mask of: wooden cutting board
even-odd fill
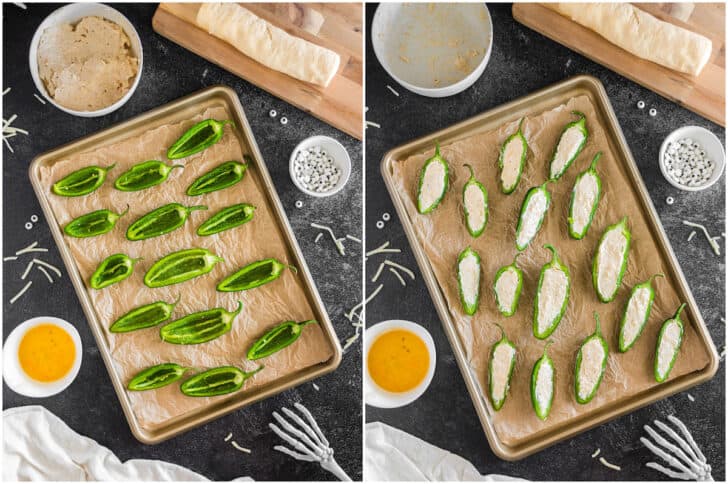
[[[539,4],[533,3],[514,3],[512,10],[514,18],[519,22],[557,42],[599,63],[720,125],[725,126],[725,4],[719,3],[635,3],[637,7],[663,20],[709,37],[713,44],[711,59],[699,76],[689,76],[637,57],[609,42],[598,34]]]
[[[274,25],[293,35],[328,48],[338,53],[341,58],[339,71],[326,88],[301,81],[266,67],[242,53],[226,42],[211,35],[194,24],[200,3],[161,3],[156,11],[152,21],[154,30],[163,36],[331,125],[361,141],[363,132],[363,77],[362,6],[358,3],[295,3],[245,4],[245,8]]]

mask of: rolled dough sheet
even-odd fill
[[[339,69],[340,56],[331,50],[292,35],[262,19],[237,3],[202,3],[196,18],[196,24],[213,35],[229,43],[248,56],[266,66],[303,81],[326,87]]]
[[[642,211],[626,169],[613,152],[598,114],[587,96],[578,96],[551,110],[525,116],[523,132],[528,141],[529,151],[521,181],[512,195],[503,195],[498,186],[498,158],[500,145],[519,128],[517,119],[496,129],[441,146],[441,153],[450,163],[451,185],[441,205],[431,214],[421,216],[416,209],[416,190],[419,171],[424,161],[433,154],[434,149],[393,163],[393,175],[400,196],[445,298],[450,315],[480,388],[498,435],[507,446],[523,443],[578,418],[597,413],[657,386],[653,378],[653,357],[657,334],[663,321],[670,318],[681,302],[675,289],[676,283],[663,258],[648,218]],[[552,194],[552,203],[540,231],[517,261],[524,274],[524,286],[515,316],[506,319],[498,312],[492,286],[495,274],[500,267],[510,264],[515,254],[515,230],[522,201],[528,189],[545,182],[550,157],[564,125],[574,119],[573,110],[585,113],[590,136],[583,151],[559,181],[547,185]],[[538,340],[531,334],[534,296],[541,268],[552,256],[542,245],[552,243],[571,273],[572,283],[569,303],[564,317],[550,338],[553,342],[548,351],[556,367],[556,392],[551,413],[545,423],[537,417],[531,405],[530,392],[531,371],[546,342]],[[633,238],[625,277],[614,301],[608,305],[599,301],[593,288],[591,274],[592,256],[603,230],[627,214]],[[581,343],[595,329],[594,310],[600,315],[603,332],[610,349],[606,375],[594,400],[585,405],[577,404],[574,395],[574,367],[576,354]],[[567,222],[570,193],[577,175],[588,168],[593,157],[599,151],[604,152],[596,168],[603,181],[603,194],[591,228],[582,241],[569,238]],[[637,343],[625,355],[617,352],[617,329],[624,306],[634,285],[661,271],[669,277],[655,281],[656,296],[649,322]],[[502,409],[495,413],[486,397],[488,364],[492,346],[501,336],[496,323],[502,325],[508,337],[517,346],[517,361],[507,399]],[[461,308],[454,268],[459,252],[469,245],[482,256],[481,299],[479,311],[472,317],[466,316]],[[472,164],[477,178],[489,192],[489,222],[481,238],[472,239],[463,223],[460,194],[469,176],[464,163]],[[669,380],[703,368],[710,362],[708,354],[695,330],[694,314],[684,311],[685,340]]]
[[[543,5],[594,31],[612,43],[639,57],[678,71],[697,76],[709,61],[712,49],[712,42],[706,37],[676,25],[660,20],[628,3],[544,3]]]
[[[177,161],[185,165],[183,169],[174,170],[163,184],[143,191],[127,193],[113,189],[113,180],[135,163],[149,159],[165,160],[166,149],[187,129],[204,118],[230,119],[230,115],[223,107],[213,107],[192,117],[151,128],[139,135],[61,160],[40,169],[40,178],[55,216],[61,225],[82,214],[102,208],[108,208],[118,213],[130,206],[129,213],[120,218],[115,229],[105,235],[85,239],[64,237],[83,279],[87,281],[100,261],[109,255],[120,252],[145,259],[137,264],[131,278],[101,290],[87,289],[102,326],[115,368],[124,382],[146,367],[165,362],[175,362],[184,366],[203,368],[232,365],[251,371],[261,362],[266,368],[246,382],[243,392],[271,383],[329,359],[334,351],[319,325],[307,325],[296,342],[280,352],[256,362],[247,361],[246,353],[251,344],[268,329],[283,321],[314,319],[315,313],[301,279],[288,269],[277,280],[253,290],[237,293],[218,293],[214,286],[224,277],[251,262],[272,256],[288,264],[292,257],[265,193],[265,188],[254,163],[250,164],[242,181],[235,186],[198,197],[188,197],[184,191],[194,179],[224,161],[241,160],[245,151],[228,126],[220,142],[199,154]],[[173,345],[160,340],[158,327],[120,334],[109,333],[107,326],[132,308],[158,300],[173,302],[180,294],[181,299],[173,314],[174,319],[190,313],[216,307],[234,310],[239,299],[244,309],[235,319],[230,332],[212,341],[197,345]],[[128,393],[132,408],[141,426],[147,429],[159,428],[170,420],[226,399],[235,399],[240,393],[208,398],[193,398],[182,395],[177,383],[156,390]],[[224,258],[209,274],[172,286],[150,289],[143,285],[143,275],[156,260],[174,251],[193,247],[203,247]],[[142,241],[129,242],[124,235],[128,226],[140,216],[162,205],[175,201],[187,206],[205,204],[209,210],[193,212],[183,227],[165,235]],[[102,186],[90,195],[71,198],[55,196],[50,189],[53,182],[80,167],[98,164],[105,166],[117,162]],[[201,222],[224,207],[241,202],[251,203],[257,207],[253,220],[240,227],[207,237],[196,236],[195,230]]]

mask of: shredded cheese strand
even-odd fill
[[[367,257],[378,254],[383,253],[399,253],[402,251],[399,249],[391,248],[393,249],[388,248],[390,243],[391,242],[387,241],[379,247],[368,252],[364,255]]]
[[[604,457],[600,457],[599,460],[605,467],[618,471],[621,471],[621,467],[617,465],[608,462]]]
[[[687,240],[689,243],[696,234],[696,231],[694,230],[693,229],[687,239]]]
[[[600,448],[597,448],[595,452],[591,455],[591,458],[595,458],[600,454],[601,450]]]
[[[316,237],[315,239],[315,243],[318,243],[321,237],[323,237],[323,233],[321,232],[319,232]]]
[[[389,270],[390,271],[397,277],[402,285],[402,286],[406,286],[406,282],[405,281],[399,273],[392,267],[390,267]]]
[[[360,244],[362,243],[360,239],[354,236],[347,234],[346,237],[347,238],[351,240]]]
[[[394,88],[389,85],[386,85],[386,86],[395,96],[399,97],[400,95]]]
[[[360,335],[358,331],[353,335],[353,336],[347,339],[344,346],[343,347],[342,351],[345,351],[358,340]]]
[[[354,314],[356,310],[360,308],[364,309],[367,304],[378,295],[378,293],[383,289],[383,284],[380,284],[366,299],[358,304],[353,308],[346,314],[347,318],[351,321]]]
[[[38,94],[34,93],[34,97],[40,102],[45,105],[46,103],[46,101],[41,97]]]
[[[391,261],[387,259],[383,263],[386,264],[390,266],[398,269],[401,270],[411,277],[412,280],[415,280],[415,276],[413,272],[407,268],[401,265]]]
[[[19,258],[16,256],[8,256],[3,258],[3,261],[9,261],[16,260]]]
[[[46,267],[56,273],[58,277],[62,277],[61,271],[56,267],[51,264],[48,263],[36,258],[34,258],[32,262],[36,262],[35,263]]]
[[[366,123],[369,127],[370,126],[378,128],[381,128],[381,125],[378,123],[377,123],[370,121],[367,120]]]
[[[9,303],[12,305],[13,304],[29,289],[32,284],[33,281],[31,280],[11,299]]]
[[[51,276],[45,268],[41,266],[35,266],[44,274],[51,284],[55,282],[54,281]]]
[[[371,280],[372,283],[376,282],[385,267],[385,264],[381,262],[374,276]]]
[[[312,385],[317,392],[318,390],[319,392],[320,388],[316,383],[312,383]]]
[[[242,452],[250,454],[251,452],[251,450],[247,448],[241,446],[234,441],[232,441],[231,444],[233,447]]]
[[[314,223],[310,223],[311,227],[317,228],[323,230],[325,230],[329,232],[334,243],[339,251],[340,255],[344,256],[345,252],[343,244],[341,244],[340,240],[336,237],[333,231],[330,227]]]
[[[688,226],[701,229],[705,235],[715,254],[719,256],[720,254],[720,247],[710,235],[707,229],[704,225],[699,224],[685,220],[683,220],[682,223]]]
[[[25,270],[22,274],[20,278],[22,279],[20,280],[25,280],[25,279],[29,273],[32,268],[34,264],[34,262],[32,261],[28,263]]]
[[[231,439],[233,435],[231,431],[225,438],[224,441],[227,442]]]

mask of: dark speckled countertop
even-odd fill
[[[683,218],[705,224],[713,236],[725,232],[725,176],[710,189],[694,193],[677,191],[662,178],[657,162],[659,148],[666,135],[678,127],[691,124],[707,127],[725,143],[724,129],[515,22],[509,4],[490,5],[494,28],[493,53],[483,75],[471,88],[458,95],[442,99],[430,99],[410,93],[389,77],[379,64],[367,40],[367,119],[380,123],[382,128],[367,128],[366,174],[367,220],[367,249],[372,249],[387,241],[404,251],[394,259],[414,270],[418,267],[379,173],[380,161],[387,150],[574,75],[587,74],[597,77],[604,85],[661,220],[718,349],[724,342],[725,269],[724,257],[715,256],[700,233],[689,243],[685,242],[691,230],[680,223]],[[427,392],[413,404],[392,411],[366,406],[366,421],[382,421],[468,459],[483,473],[507,474],[537,480],[657,480],[665,476],[643,466],[653,456],[638,440],[644,433],[641,426],[673,413],[687,423],[712,467],[715,480],[725,479],[725,371],[723,363],[714,379],[688,391],[696,400],[691,403],[686,393],[680,393],[517,462],[502,461],[491,452],[434,307],[418,270],[416,281],[404,287],[394,282],[367,307],[367,325],[393,318],[417,321],[432,333],[438,352],[436,375]],[[610,470],[589,457],[597,447],[608,461],[622,466],[622,472]],[[393,216],[382,231],[374,226],[385,211]],[[376,5],[367,5],[367,34]],[[650,106],[658,109],[656,118],[646,114]],[[644,99],[648,109],[638,110],[635,104]],[[397,98],[386,88],[387,83],[399,91]],[[374,271],[378,262],[370,260],[367,270]],[[367,294],[377,287],[367,280]],[[675,197],[674,205],[666,205],[667,196]]]
[[[156,4],[113,5],[132,21],[141,36],[144,54],[143,76],[136,92],[125,106],[110,115],[98,118],[79,118],[64,113],[49,104],[43,105],[32,96],[36,92],[28,68],[28,49],[33,33],[45,17],[60,5],[29,4],[26,11],[8,3],[3,5],[4,87],[13,88],[4,98],[4,118],[17,113],[16,127],[28,129],[30,136],[12,138],[13,153],[3,146],[4,175],[3,240],[6,256],[34,241],[51,250],[43,258],[59,267],[63,265],[28,179],[27,169],[32,159],[41,153],[104,128],[211,85],[222,84],[233,88],[238,94],[292,226],[335,327],[342,342],[354,332],[342,313],[360,301],[361,288],[359,248],[352,242],[347,257],[340,257],[328,239],[313,243],[318,231],[308,226],[312,221],[333,226],[342,233],[361,237],[361,143],[154,33],[151,23]],[[3,339],[21,321],[37,316],[54,315],[72,322],[80,332],[84,348],[83,363],[76,381],[62,394],[41,400],[22,397],[3,385],[3,408],[41,404],[65,421],[71,428],[111,449],[123,461],[133,458],[159,459],[180,464],[217,481],[248,475],[257,480],[327,480],[333,477],[315,464],[296,461],[271,449],[281,442],[267,427],[273,411],[300,401],[312,411],[335,450],[338,463],[356,480],[361,478],[361,355],[357,344],[346,353],[338,370],[316,380],[318,392],[310,382],[155,446],[142,445],[132,436],[68,276],[50,286],[41,274],[29,292],[11,307],[7,302],[23,285],[19,278],[26,262],[4,262],[4,310]],[[352,176],[345,190],[329,198],[314,199],[296,190],[288,175],[288,162],[291,151],[302,139],[319,133],[340,140],[354,160]],[[222,440],[231,431],[238,443],[253,450],[252,455],[242,454]],[[34,213],[42,219],[28,232],[23,227]],[[279,118],[271,119],[268,113],[271,108],[278,110]],[[288,126],[279,123],[280,115],[288,116]],[[302,209],[294,207],[297,200],[305,202]]]

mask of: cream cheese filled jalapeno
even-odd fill
[[[534,336],[539,339],[544,339],[551,335],[558,326],[565,313],[568,303],[570,291],[570,274],[568,269],[559,258],[554,247],[548,244],[543,246],[552,252],[552,260],[542,267],[534,301],[533,330]]]
[[[465,224],[468,231],[472,237],[479,237],[485,229],[488,219],[488,194],[486,189],[479,181],[475,179],[474,171],[471,165],[467,164],[465,166],[470,170],[470,177],[464,185],[462,196]]]
[[[542,356],[538,359],[534,365],[531,376],[531,397],[532,405],[537,416],[542,420],[546,420],[551,410],[555,392],[555,375],[556,371],[552,359],[548,356],[547,351],[548,347],[551,343],[550,342],[545,345]]]
[[[663,382],[668,378],[680,351],[683,340],[684,328],[680,315],[686,305],[684,302],[677,310],[674,316],[664,322],[659,333],[656,345],[654,365],[654,377],[656,382]]]
[[[167,165],[160,161],[156,160],[149,160],[135,165],[118,177],[114,183],[115,188],[121,191],[128,192],[140,191],[160,184],[167,180],[172,170],[178,168],[183,168],[183,165]]]
[[[214,308],[209,310],[193,313],[171,322],[161,327],[160,332],[160,336],[163,341],[170,343],[182,345],[201,344],[215,339],[230,331],[233,322],[235,318],[242,310],[242,302],[239,301],[237,309],[231,313],[223,308]]]
[[[180,388],[183,394],[192,397],[209,397],[232,393],[241,389],[247,380],[260,371],[264,369],[262,365],[255,370],[250,372],[246,372],[234,366],[228,366],[213,368],[194,376],[183,382]]]
[[[512,193],[516,188],[520,180],[526,159],[528,149],[528,145],[525,137],[522,132],[522,126],[525,118],[522,118],[519,123],[517,132],[508,137],[501,147],[498,163],[500,170],[499,184],[503,193],[508,194]]]
[[[527,192],[521,207],[516,233],[516,246],[519,251],[523,251],[535,237],[542,225],[551,202],[551,193],[545,188],[549,181],[547,181],[543,184],[532,188]]]
[[[57,195],[67,197],[74,197],[86,195],[93,192],[103,184],[107,176],[107,172],[114,168],[116,164],[113,164],[107,167],[95,166],[85,167],[70,173],[53,184],[52,188],[52,192]]]
[[[425,161],[420,173],[417,194],[417,206],[419,213],[424,214],[432,212],[441,202],[444,196],[449,183],[449,169],[447,161],[440,154],[440,148],[438,142],[434,156]]]
[[[577,176],[574,186],[572,190],[568,219],[569,233],[572,238],[579,240],[583,238],[587,232],[592,222],[597,209],[599,200],[601,193],[601,180],[596,170],[596,164],[602,153],[600,152],[595,155],[589,168]]]
[[[497,411],[501,409],[505,402],[509,388],[511,379],[515,365],[517,351],[515,345],[507,338],[503,329],[499,327],[502,335],[500,340],[496,342],[491,351],[489,366],[489,376],[488,381],[489,397],[494,409]]]
[[[464,313],[472,316],[478,309],[480,297],[480,283],[481,261],[479,254],[471,248],[468,247],[460,253],[457,263],[457,277],[460,297]]]
[[[615,297],[620,286],[627,267],[627,262],[631,239],[631,234],[627,226],[627,217],[623,217],[618,223],[607,227],[598,244],[593,261],[592,277],[594,287],[600,300],[605,303],[612,301]]]
[[[132,391],[145,391],[164,387],[181,379],[187,371],[192,370],[175,363],[162,363],[143,370],[134,376],[127,385],[127,388]]]
[[[579,116],[579,119],[566,125],[563,130],[557,143],[552,156],[549,169],[549,179],[554,181],[559,179],[569,167],[584,148],[588,137],[588,131],[586,125],[586,118],[583,113],[576,111],[572,111],[572,114]]]
[[[651,282],[657,277],[664,277],[664,274],[655,274],[646,281],[634,286],[625,307],[620,324],[618,341],[619,345],[619,352],[625,352],[631,348],[640,336],[649,318],[655,296],[655,292]]]
[[[596,394],[602,381],[605,371],[609,352],[607,343],[603,336],[602,337],[598,314],[594,313],[596,324],[595,332],[584,340],[577,354],[575,366],[575,393],[576,401],[581,404],[585,404],[591,401]]]
[[[518,257],[521,253],[517,253],[512,263],[499,269],[496,274],[493,286],[498,309],[504,316],[509,317],[513,315],[517,309],[523,283],[523,274],[520,268],[516,265]]]

